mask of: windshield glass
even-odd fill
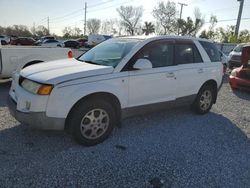
[[[238,52],[242,52],[243,45],[241,44],[239,45],[237,45],[234,49],[233,51]]]
[[[131,50],[134,46],[140,42],[140,40],[136,39],[110,39],[93,48],[78,58],[79,61],[101,65],[110,66],[116,67],[119,63]]]

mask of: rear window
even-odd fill
[[[221,57],[219,51],[216,46],[212,43],[203,41],[200,41],[200,43],[203,47],[208,55],[211,61],[212,62],[216,62],[221,61]]]

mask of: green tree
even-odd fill
[[[180,35],[184,36],[185,35],[196,36],[196,35],[201,28],[204,24],[204,18],[202,18],[202,15],[199,9],[195,9],[194,12],[194,19],[193,21],[191,17],[187,17],[187,20],[182,19],[178,19],[178,23]]]
[[[212,15],[210,18],[210,25],[208,31],[204,30],[202,31],[199,37],[202,38],[211,39],[216,40],[217,34],[216,30],[215,32],[215,27],[217,23],[218,22],[217,17]]]
[[[153,24],[150,22],[146,22],[143,24],[145,24],[143,29],[142,30],[144,34],[145,32],[145,35],[148,35],[155,32],[155,28]]]

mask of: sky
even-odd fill
[[[152,15],[152,10],[157,4],[158,0],[0,0],[0,26],[10,26],[16,24],[26,25],[29,27],[43,25],[47,27],[47,20],[49,16],[50,29],[51,33],[62,35],[63,28],[68,27],[78,27],[83,30],[84,10],[84,4],[87,3],[87,19],[92,18],[97,18],[102,20],[115,18],[119,19],[116,9],[122,5],[143,6],[144,11],[142,21],[155,21]],[[183,11],[182,18],[193,17],[194,8],[199,8],[205,17],[205,21],[208,22],[211,15],[215,15],[219,21],[217,26],[226,28],[227,25],[235,25],[237,19],[239,7],[239,2],[236,0],[173,0],[171,1],[185,3],[189,6],[183,7]],[[250,30],[250,0],[245,0],[240,30],[246,29]],[[210,25],[207,22],[204,27],[205,29]],[[180,11],[180,5],[177,4],[177,10]],[[168,0],[162,0],[166,2]],[[231,20],[233,21],[226,21]]]

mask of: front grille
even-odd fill
[[[231,60],[236,61],[241,61],[241,56],[235,55],[234,54],[231,58]]]

